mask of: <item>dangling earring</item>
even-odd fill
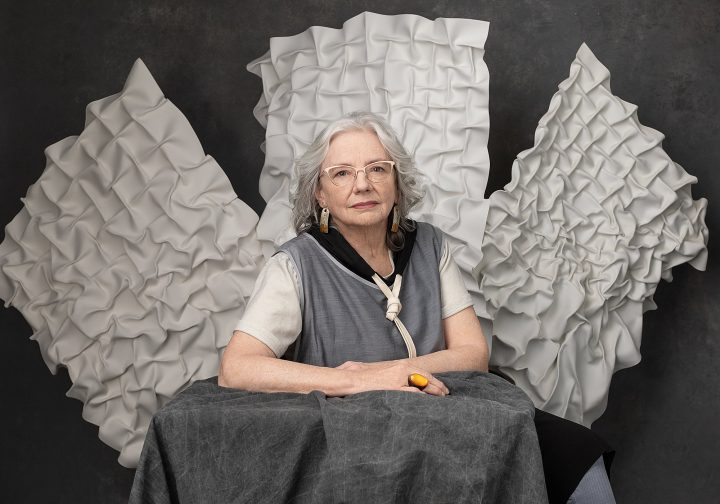
[[[391,232],[395,233],[398,232],[400,219],[399,211],[397,207],[397,205],[396,204],[393,208],[393,218],[391,226]]]
[[[320,232],[327,234],[329,229],[329,221],[330,213],[328,208],[324,207],[321,212],[319,225],[320,227]]]

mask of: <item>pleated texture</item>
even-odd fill
[[[122,92],[87,105],[85,131],[46,148],[47,168],[29,189],[21,211],[6,228],[5,238],[0,247],[0,297],[25,315],[47,365],[54,374],[59,366],[66,367],[73,384],[67,394],[84,402],[83,418],[99,426],[99,438],[120,452],[119,463],[130,468],[137,464],[147,427],[155,411],[191,382],[217,374],[220,351],[226,346],[264,260],[254,231],[258,216],[236,196],[227,177],[213,158],[206,155],[185,116],[165,97],[141,60],[136,60]]]
[[[475,20],[440,18],[434,21],[415,15],[386,16],[365,12],[345,22],[341,30],[315,26],[296,36],[271,38],[269,52],[248,65],[248,69],[263,79],[263,93],[254,111],[256,118],[266,128],[265,161],[259,184],[260,193],[267,203],[257,229],[265,254],[272,255],[277,246],[293,236],[289,198],[293,183],[293,163],[328,123],[352,111],[363,110],[378,113],[392,125],[426,177],[426,196],[411,217],[434,224],[449,236],[452,250],[478,309],[483,305],[471,270],[479,262],[487,207],[484,197],[489,169],[487,145],[489,126],[488,100],[489,92],[488,70],[483,58],[489,23]]]
[[[635,107],[611,94],[609,72],[583,43],[572,64],[569,78],[561,83],[537,129],[534,147],[519,154],[513,166],[511,182],[502,190],[492,194],[483,245],[483,257],[475,271],[494,324],[492,363],[511,376],[541,409],[588,426],[604,412],[613,372],[639,363],[643,311],[655,308],[652,298],[660,279],[671,280],[671,267],[686,262],[703,271],[706,263],[708,230],[704,222],[707,200],[692,200],[691,187],[697,180],[672,161],[660,145],[664,135],[639,123]]]

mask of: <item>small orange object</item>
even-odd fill
[[[418,388],[422,389],[428,385],[429,381],[426,377],[418,373],[414,373],[409,376],[408,380],[409,384]]]

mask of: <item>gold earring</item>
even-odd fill
[[[395,233],[398,232],[400,219],[399,211],[397,207],[397,205],[396,204],[393,208],[393,218],[391,226],[391,232]]]
[[[328,208],[324,207],[321,212],[320,219],[320,232],[327,234],[329,229],[329,221],[330,213]]]

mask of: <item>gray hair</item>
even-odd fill
[[[319,170],[327,154],[331,139],[337,134],[351,130],[368,130],[374,132],[388,154],[395,163],[395,174],[397,191],[399,196],[397,206],[400,217],[399,230],[395,234],[388,230],[386,237],[386,243],[389,248],[396,251],[403,248],[405,241],[405,234],[415,228],[414,222],[407,217],[411,209],[416,206],[423,196],[423,191],[421,187],[422,175],[417,169],[411,156],[405,149],[388,123],[376,114],[358,111],[349,114],[329,124],[315,139],[304,154],[295,161],[295,170],[296,186],[292,192],[291,201],[293,208],[293,224],[297,233],[303,232],[319,221],[320,207],[315,196],[319,181]]]

